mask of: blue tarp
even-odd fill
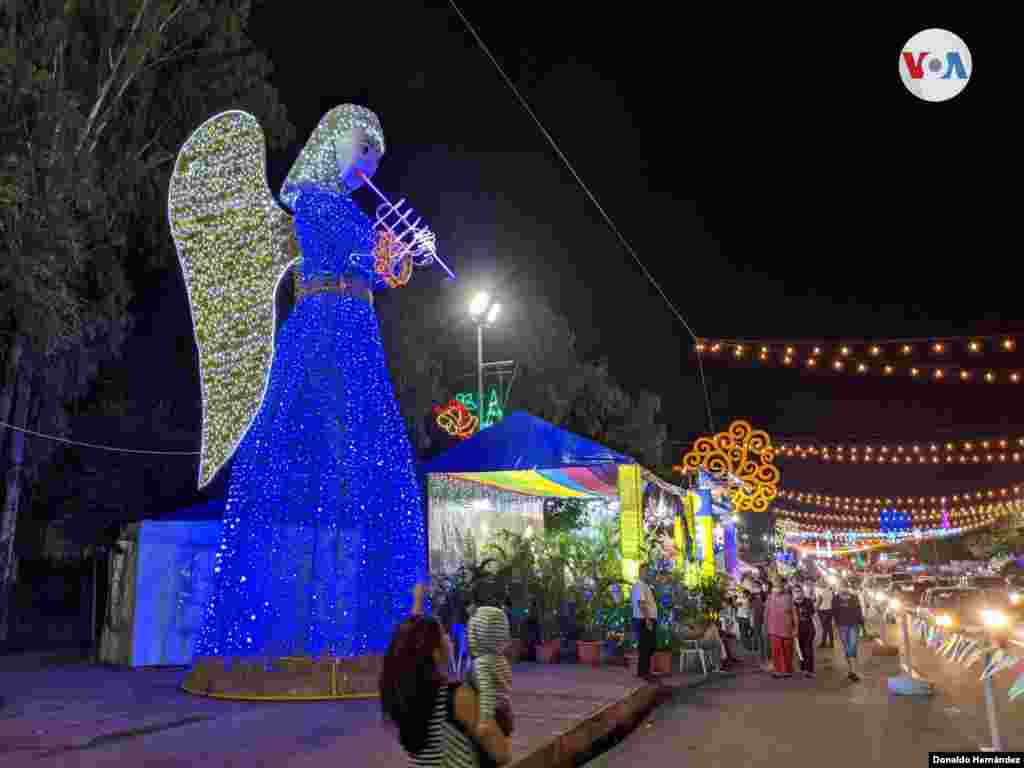
[[[178,521],[221,521],[225,506],[225,499],[214,499],[207,502],[184,508],[174,510],[167,513],[158,515],[149,519],[163,522]]]
[[[457,473],[555,469],[616,464],[637,464],[634,459],[615,452],[596,442],[563,430],[524,411],[518,411],[510,414],[500,422],[484,430],[423,465],[424,473]]]

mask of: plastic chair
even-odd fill
[[[709,668],[706,651],[701,646],[699,640],[686,640],[682,642],[680,654],[679,671],[683,673],[686,657],[690,655],[696,655],[700,663],[704,676],[707,677],[709,673]]]

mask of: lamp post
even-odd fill
[[[494,302],[488,292],[478,292],[471,301],[469,311],[471,317],[477,325],[477,348],[478,366],[477,370],[478,398],[477,412],[479,423],[479,428],[482,429],[485,413],[484,390],[483,332],[485,327],[493,325],[496,321],[501,309],[501,304]]]

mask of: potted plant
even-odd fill
[[[659,621],[656,627],[655,638],[655,649],[651,661],[651,674],[671,674],[673,654],[679,650],[679,643],[672,630],[670,622],[665,621]]]
[[[638,648],[636,635],[631,629],[625,635],[622,645],[625,665],[631,669],[634,675],[636,673],[638,665]]]
[[[568,543],[565,533],[549,532],[540,540],[535,542],[532,585],[539,605],[542,637],[542,641],[537,649],[538,661],[549,662],[557,661],[560,655],[562,635],[559,618],[560,612],[567,599],[566,573],[568,558]]]
[[[603,649],[603,659],[605,663],[625,665],[624,653],[626,640],[630,633],[632,618],[632,609],[631,602],[626,599],[606,607],[601,622],[605,630],[605,641]]]
[[[679,640],[698,640],[704,637],[711,620],[705,612],[700,594],[684,588],[678,591],[674,601],[673,609],[675,632]]]
[[[557,620],[553,617],[548,616],[542,624],[542,642],[537,648],[537,661],[543,663],[553,663],[558,661],[561,644],[561,639],[558,630]]]
[[[596,590],[576,590],[576,620],[580,630],[580,636],[577,642],[577,652],[580,663],[588,663],[598,667],[601,660],[601,653],[604,637],[604,632],[598,620],[599,600]]]

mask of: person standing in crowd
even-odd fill
[[[856,663],[858,655],[858,643],[865,624],[863,611],[859,600],[847,583],[843,582],[833,600],[832,607],[833,620],[838,628],[838,633],[844,649],[849,670],[848,679],[857,683],[860,679],[856,672]]]
[[[764,630],[764,601],[761,586],[758,582],[754,582],[749,599],[751,623],[751,638],[752,650],[763,658],[763,652],[762,634]]]
[[[793,600],[797,621],[797,640],[800,650],[800,668],[806,677],[814,678],[814,666],[815,630],[814,623],[815,609],[813,600],[805,595],[803,590],[798,584],[793,590]]]
[[[633,624],[638,646],[638,677],[649,682],[653,681],[650,671],[650,666],[655,644],[655,630],[658,617],[657,603],[652,589],[647,582],[649,574],[646,565],[640,569],[639,578],[632,588]]]
[[[832,614],[832,604],[834,597],[834,593],[828,581],[823,579],[817,591],[815,603],[822,629],[822,634],[819,648],[834,648],[834,638]]]
[[[766,613],[766,622],[771,643],[774,668],[773,678],[791,678],[793,674],[794,639],[797,626],[797,618],[791,593],[784,589],[784,585],[781,577],[777,577],[773,583],[773,590],[768,599]]]
[[[809,576],[803,581],[803,593],[805,598],[810,600],[813,606],[816,599],[816,588],[814,579]]]
[[[746,588],[740,588],[736,602],[736,613],[739,630],[739,635],[743,648],[748,651],[751,651],[751,612],[750,593]]]
[[[440,623],[432,617],[423,615],[424,586],[417,585],[412,615],[396,628],[382,663],[379,684],[381,705],[384,716],[397,726],[399,741],[410,757],[411,765],[426,768],[445,768],[452,765],[479,768],[506,763],[510,757],[510,743],[500,727],[481,729],[478,724],[479,697],[468,685],[447,683],[446,673],[451,652],[450,642]]]
[[[537,649],[541,642],[540,611],[538,601],[535,597],[531,602],[526,624],[527,651],[526,658],[530,661],[537,661]]]
[[[770,638],[768,630],[767,611],[767,607],[771,592],[770,589],[770,582],[766,580],[761,583],[763,618],[761,625],[761,632],[760,643],[762,659],[766,662],[770,661],[772,657],[772,652]]]
[[[730,665],[740,663],[736,649],[736,640],[738,632],[737,610],[734,596],[728,595],[725,600],[720,613],[719,621],[720,635],[724,652],[725,664]]]

